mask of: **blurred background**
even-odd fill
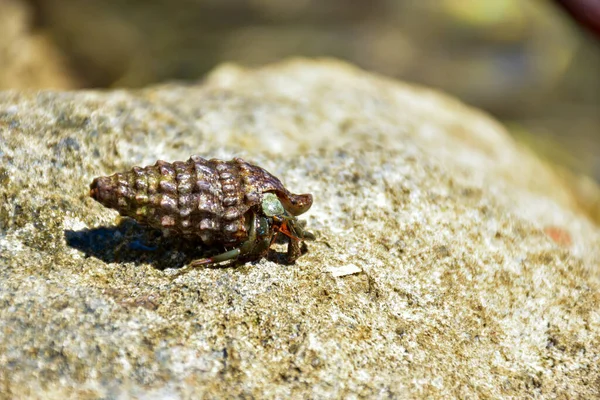
[[[250,66],[257,66],[291,56],[329,56],[344,59],[368,70],[440,89],[490,113],[504,122],[517,139],[565,170],[566,179],[577,183],[579,190],[597,190],[584,179],[600,181],[600,0],[255,0],[0,0],[0,89],[47,88],[60,89],[138,87],[171,80],[196,81],[221,62],[231,61]],[[600,210],[600,196],[597,192],[591,197]]]

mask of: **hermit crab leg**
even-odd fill
[[[294,223],[284,224],[284,229],[282,232],[287,236],[296,240],[302,240],[306,239],[311,240],[315,240],[316,238],[313,233],[303,229],[297,222],[297,220],[294,220]]]
[[[305,239],[314,240],[315,236],[311,232],[304,230],[299,222],[295,217],[291,216],[286,212],[286,216],[275,216],[274,219],[278,225],[274,229],[276,233],[279,233],[288,237],[288,244],[287,259],[289,263],[293,263],[302,253],[301,244]],[[274,235],[272,241],[274,242],[277,235]]]
[[[316,238],[313,233],[303,229],[299,221],[294,217],[286,213],[286,215],[282,217],[278,216],[274,217],[275,221],[279,223],[279,225],[276,230],[281,233],[287,236],[291,239],[298,240],[302,240],[306,239],[311,240],[315,240]]]
[[[248,239],[242,243],[240,247],[231,250],[217,255],[212,257],[195,260],[190,263],[190,267],[195,267],[205,265],[213,264],[221,262],[235,259],[242,255],[252,251],[256,240],[256,214],[252,213],[249,232],[248,235]]]
[[[236,259],[241,253],[240,247],[226,252],[209,258],[205,258],[192,261],[190,264],[191,267],[195,267],[203,265],[207,265],[221,262]]]

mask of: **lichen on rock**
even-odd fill
[[[577,207],[576,199],[553,171],[511,139],[502,126],[484,114],[442,94],[369,74],[344,63],[328,60],[292,60],[253,70],[225,64],[196,86],[165,85],[138,91],[0,92],[0,389],[11,396],[80,397],[156,396],[161,397],[418,397],[599,397],[600,360],[600,231]],[[197,268],[180,275],[176,272],[201,250],[116,217],[87,196],[91,178],[155,161],[187,159],[191,154],[226,159],[239,156],[265,167],[289,186],[314,195],[314,205],[306,215],[309,230],[318,233],[308,252],[289,267],[267,259],[230,268]],[[352,266],[352,273],[333,273]]]

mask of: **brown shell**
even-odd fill
[[[189,238],[200,238],[206,245],[219,244],[231,246],[244,242],[248,238],[247,228],[249,220],[248,211],[260,209],[263,193],[270,192],[276,193],[287,211],[294,215],[298,215],[308,210],[312,204],[312,196],[308,194],[296,195],[288,191],[278,179],[264,169],[238,158],[228,161],[213,159],[208,160],[193,155],[188,161],[170,163],[158,160],[155,165],[142,168],[136,166],[130,171],[94,179],[90,187],[90,196],[105,206],[117,210],[121,215],[130,217],[143,224]]]

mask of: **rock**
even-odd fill
[[[294,60],[252,70],[223,65],[198,86],[165,85],[139,91],[0,93],[0,338],[0,389],[10,397],[254,397],[304,398],[343,397],[596,397],[600,395],[600,281],[600,231],[581,211],[567,186],[551,169],[513,142],[502,126],[482,113],[434,91],[375,76],[339,62]],[[312,192],[316,201],[305,218],[317,237],[294,265],[286,266],[264,259],[254,264],[177,272],[197,251],[123,220],[88,197],[89,182],[95,177],[160,160],[185,160],[192,154],[223,158],[242,156],[278,175],[293,192]],[[355,273],[333,274],[353,264]]]
[[[77,86],[76,78],[69,75],[66,67],[66,63],[60,52],[44,32],[35,31],[32,27],[33,13],[25,1],[15,0],[5,0],[0,2],[0,89],[50,88],[61,89],[73,88]]]

